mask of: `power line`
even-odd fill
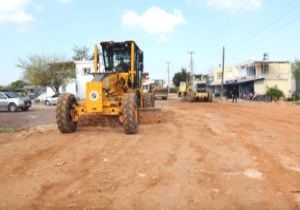
[[[236,46],[232,47],[237,49],[246,44],[250,41],[252,40],[264,32],[272,26],[281,20],[286,16],[290,14],[293,10],[297,9],[300,5],[300,4],[298,1],[296,5],[292,5],[292,7],[288,7],[288,10],[286,10],[278,16],[273,19],[269,24],[263,27],[255,33],[254,34],[250,36],[242,42],[239,43],[241,44],[237,44]]]
[[[257,41],[252,45],[247,48],[248,49],[256,46],[266,39],[268,38],[269,39],[274,36],[280,34],[278,33],[283,31],[283,29],[284,29],[291,25],[291,24],[295,23],[295,19],[296,21],[299,17],[299,15],[298,15],[292,19],[288,22],[283,25],[280,26],[282,27],[276,28],[278,30],[273,30],[270,34],[270,35],[265,36],[261,39]]]

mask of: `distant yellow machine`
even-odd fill
[[[71,133],[76,131],[78,121],[81,116],[92,116],[101,115],[113,118],[118,118],[123,127],[126,134],[134,134],[138,132],[138,116],[139,108],[150,108],[154,107],[154,99],[152,94],[143,93],[142,86],[143,64],[143,53],[139,48],[134,41],[126,41],[124,42],[101,42],[104,65],[104,72],[100,73],[98,72],[99,66],[99,51],[97,46],[95,46],[94,55],[94,65],[95,73],[93,71],[94,79],[86,84],[86,100],[78,102],[73,94],[64,94],[59,98],[56,110],[56,120],[59,130],[63,133]]]
[[[178,92],[178,97],[186,96],[187,86],[186,82],[180,82],[180,84]]]
[[[160,79],[156,79],[150,86],[150,88],[149,92],[152,93],[155,100],[159,99],[163,100],[167,100],[168,98],[168,87],[164,87],[165,81]]]
[[[208,78],[204,75],[191,75],[191,76],[186,86],[186,90],[184,98],[185,98],[185,100],[193,102],[194,101],[201,101],[212,102],[212,94],[208,89]]]

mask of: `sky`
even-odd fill
[[[227,65],[262,59],[263,53],[268,52],[271,60],[288,60],[292,61],[300,57],[300,0],[162,0],[25,0],[0,0],[0,85],[6,85],[15,80],[22,79],[23,71],[17,67],[18,61],[32,55],[60,55],[71,59],[73,45],[87,45],[92,51],[93,45],[103,41],[116,41],[135,40],[144,53],[145,71],[150,73],[150,77],[167,79],[167,61],[171,62],[170,67],[171,76],[183,67],[190,69],[190,60],[189,51],[194,51],[194,73],[210,73],[211,69],[220,65],[222,58],[222,46],[226,48],[225,63]]]

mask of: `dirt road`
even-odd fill
[[[19,131],[24,129],[28,129],[28,128],[42,125],[46,125],[51,123],[55,123],[55,106],[49,106],[32,104],[34,105],[27,111],[26,112],[22,111],[12,113],[7,111],[0,111],[0,128],[3,127],[9,128],[13,130]]]
[[[300,107],[282,104],[234,104],[218,102],[212,103],[188,103],[173,99],[156,103],[162,108],[161,123],[141,125],[139,134],[130,136],[123,134],[122,128],[95,127],[80,128],[76,134],[60,135],[53,125],[34,131],[25,131],[17,133],[0,135],[0,209],[300,209]]]

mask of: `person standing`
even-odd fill
[[[237,103],[237,101],[238,93],[237,88],[233,88],[232,93],[232,103]]]

